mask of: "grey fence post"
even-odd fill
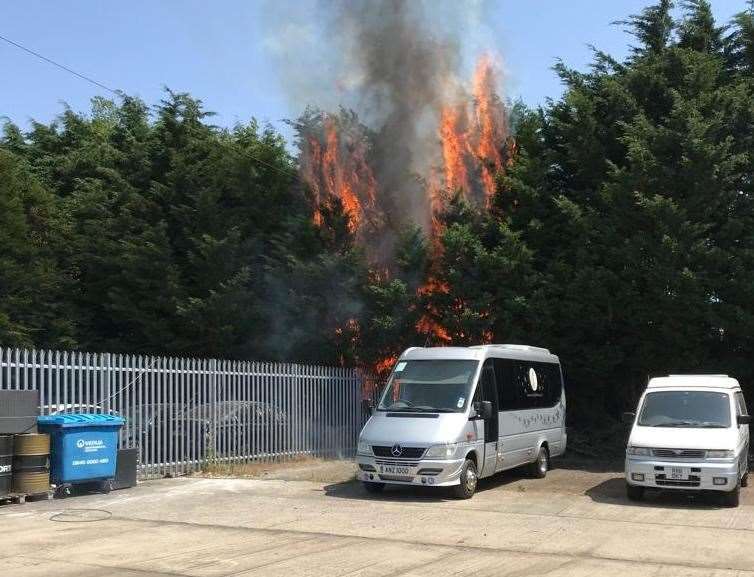
[[[105,413],[109,413],[110,407],[111,381],[112,376],[111,365],[111,354],[107,352],[104,356],[104,369],[105,373],[104,386],[105,391],[103,396],[104,402],[102,405],[102,411]]]
[[[217,460],[218,456],[217,429],[218,420],[217,419],[217,405],[218,393],[217,389],[218,383],[218,368],[216,359],[210,359],[210,388],[209,393],[210,397],[209,401],[212,408],[210,412],[210,422],[208,428],[210,432],[210,447],[208,447],[209,460]]]

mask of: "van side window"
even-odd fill
[[[512,385],[513,379],[513,361],[495,358],[493,359],[496,376],[496,381],[498,389],[499,409],[501,411],[514,409],[517,403],[516,391]]]
[[[559,364],[505,359],[494,359],[496,378],[500,403],[500,410],[517,410],[552,407],[560,401],[562,390],[562,382]]]
[[[482,400],[493,402],[493,407],[498,407],[496,384],[496,376],[494,370],[493,359],[487,359],[483,366],[481,376]]]
[[[737,409],[737,415],[748,415],[748,413],[744,397],[742,392],[738,391],[735,394]]]

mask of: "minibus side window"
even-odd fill
[[[562,390],[562,381],[559,365],[554,363],[533,362],[505,359],[494,359],[494,363],[500,404],[500,410],[520,410],[553,407],[560,401]]]
[[[496,381],[498,389],[499,411],[512,410],[517,408],[518,401],[516,391],[512,385],[513,381],[513,361],[495,358],[493,360],[496,377]]]
[[[494,412],[499,411],[498,402],[498,397],[496,383],[496,376],[494,372],[494,365],[492,359],[488,359],[484,364],[481,376],[482,400],[489,401],[492,403]]]
[[[549,363],[542,363],[544,372],[546,377],[546,389],[547,393],[546,398],[546,406],[550,407],[554,406],[560,402],[562,394],[562,389],[563,385],[560,365]]]

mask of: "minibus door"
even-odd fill
[[[498,413],[499,409],[496,382],[494,369],[491,360],[487,360],[483,368],[481,377],[482,393],[482,400],[491,402],[492,406],[492,415],[484,421],[484,464],[480,472],[481,476],[493,475],[496,471],[497,459],[498,431],[499,421]]]

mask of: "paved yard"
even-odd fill
[[[378,497],[367,496],[358,484],[347,482],[183,478],[151,482],[106,496],[91,495],[67,500],[0,507],[0,566],[8,577],[191,576],[261,575],[266,576],[362,576],[527,575],[716,576],[754,576],[754,489],[747,489],[740,509],[724,509],[713,500],[658,496],[639,506],[625,502],[618,473],[557,469],[541,482],[510,474],[482,483],[480,492],[470,501],[455,501],[431,490],[390,490]]]

